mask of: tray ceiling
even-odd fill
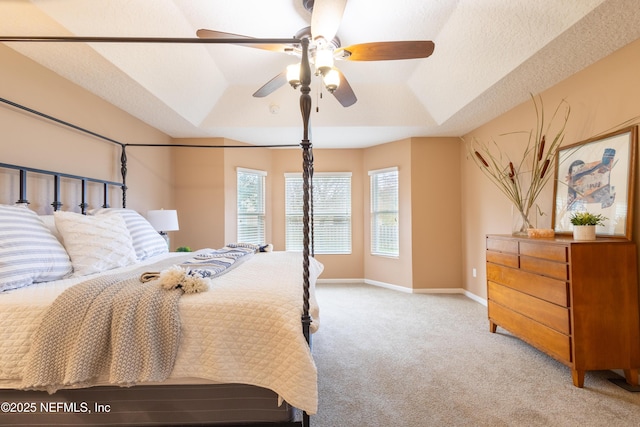
[[[431,58],[413,60],[337,63],[358,97],[358,103],[345,109],[313,79],[312,141],[316,148],[351,148],[369,146],[413,136],[460,136],[529,99],[529,93],[540,92],[640,37],[640,11],[635,0],[583,0],[576,2],[549,0],[405,0],[401,2],[362,0],[349,0],[338,33],[343,46],[365,42],[403,40],[434,40],[436,48]],[[251,94],[297,59],[289,55],[234,45],[105,44],[49,43],[45,44],[7,43],[10,47],[173,137],[223,137],[256,145],[300,142],[299,92],[286,85],[264,98],[254,98]],[[31,0],[0,1],[0,36],[32,36],[195,37],[196,29],[205,28],[254,37],[289,38],[310,23],[310,15],[302,6],[302,0],[137,0]]]

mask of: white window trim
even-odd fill
[[[264,178],[268,175],[266,171],[247,168],[241,167],[236,167],[236,185],[237,185],[238,173],[253,174]],[[264,211],[263,215],[264,219],[264,228],[263,232],[265,239],[267,234],[266,223],[266,214],[267,216],[266,207],[267,200],[266,189],[266,182],[264,182],[263,195],[262,193],[264,206],[263,205]],[[236,240],[239,240],[239,225],[238,218],[239,220],[238,201],[238,189],[236,186]],[[259,242],[260,245],[267,242]]]
[[[392,167],[390,167],[379,169],[367,171],[369,176],[382,173],[391,172],[398,172],[399,170],[400,169],[396,166]]]
[[[237,167],[236,170],[236,172],[252,173],[253,174],[260,175],[264,177],[268,176],[266,171],[253,169],[241,167]]]
[[[395,166],[390,167],[372,170],[368,171],[368,175],[371,177],[375,175],[391,172],[398,172],[398,194],[400,189],[399,184],[400,179],[399,172],[399,168]],[[370,255],[380,257],[395,259],[400,259],[400,230],[398,227],[398,255],[392,255],[388,254],[373,252],[372,247],[373,241],[370,242]],[[397,212],[398,216],[398,223],[399,225],[399,220],[400,204],[398,199],[398,208]],[[373,198],[371,194],[370,207],[370,211],[373,203]],[[370,234],[372,234],[374,230],[370,230]],[[370,188],[370,193],[372,192],[372,188]],[[370,186],[371,184],[371,178],[370,180]],[[398,196],[399,199],[399,193]]]

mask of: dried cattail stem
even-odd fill
[[[545,135],[543,135],[539,148],[538,157],[538,161],[541,161],[543,157],[545,145]]]
[[[545,175],[547,170],[550,163],[550,159],[547,159],[545,162],[541,171],[540,178],[542,179]]]
[[[512,162],[509,162],[510,173],[509,175],[512,179],[515,175],[515,172],[514,167]]]
[[[489,165],[488,163],[478,151],[475,151],[475,154],[480,161],[482,162],[485,167],[489,167]]]

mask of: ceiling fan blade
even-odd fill
[[[197,37],[205,39],[245,39],[250,40],[254,38],[247,36],[229,33],[213,30],[203,29],[199,29],[196,33]],[[240,44],[244,46],[278,52],[285,52],[289,51],[293,49],[290,45],[282,44],[252,44],[246,43],[248,44]]]
[[[264,97],[270,94],[282,86],[288,83],[286,75],[286,71],[282,72],[273,78],[254,93],[252,97]]]
[[[347,0],[315,0],[312,13],[311,22],[312,37],[314,40],[320,37],[322,37],[329,42],[334,38],[341,23]]]
[[[343,107],[348,107],[354,104],[357,100],[356,96],[346,78],[342,72],[338,69],[336,69],[340,77],[340,82],[338,87],[333,93],[333,94]]]
[[[392,60],[412,59],[429,57],[433,53],[435,46],[432,41],[392,41],[388,42],[375,42],[358,44],[345,47],[338,50],[339,55],[341,50],[345,52],[342,59],[354,61],[369,61]]]

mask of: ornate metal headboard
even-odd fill
[[[65,178],[79,181],[81,185],[81,204],[79,205],[84,215],[88,206],[88,195],[87,184],[91,182],[101,184],[103,189],[102,207],[106,208],[109,207],[109,189],[112,187],[119,187],[122,191],[122,195],[123,207],[125,207],[126,199],[126,186],[124,182],[116,182],[52,171],[10,164],[0,163],[0,168],[19,170],[19,198],[15,203],[28,204],[27,193],[27,177],[29,173],[53,176],[54,183],[53,188],[53,201],[51,205],[55,211],[59,210],[63,204],[61,200],[61,178]]]

